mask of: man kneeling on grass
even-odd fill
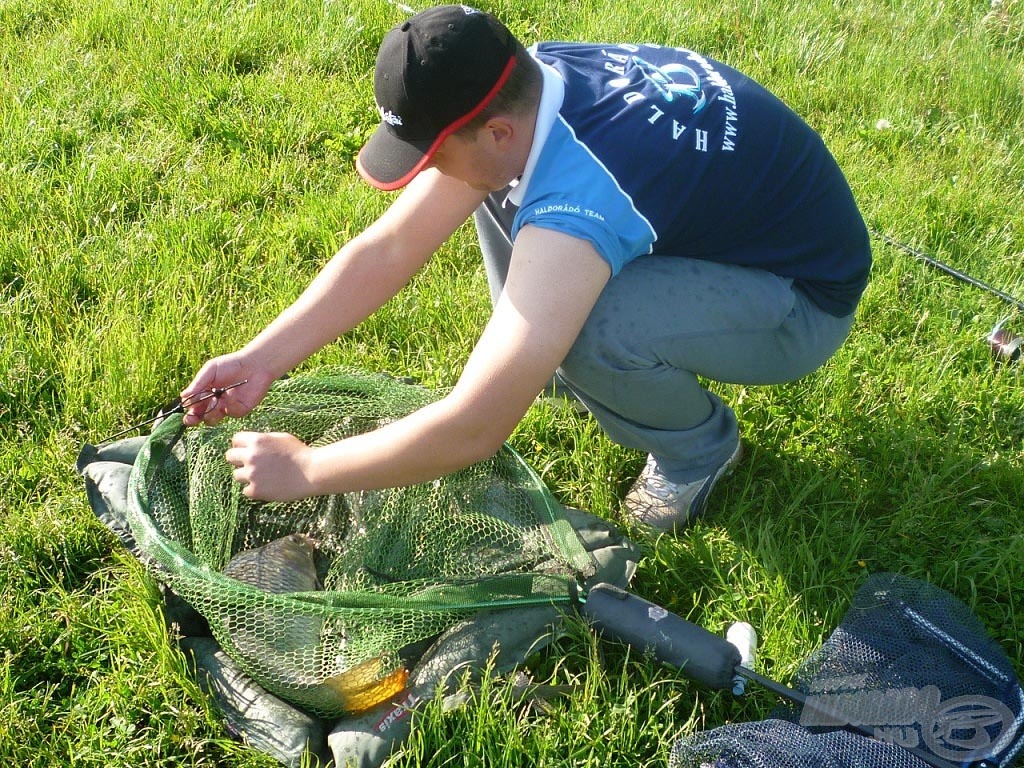
[[[871,265],[869,238],[848,184],[820,137],[766,89],[733,68],[682,47],[543,42],[527,50],[497,18],[463,5],[429,8],[390,30],[379,49],[373,86],[382,122],[357,159],[358,173],[380,190],[406,189],[379,219],[343,247],[297,300],[241,350],[209,360],[182,394],[184,398],[246,379],[246,383],[189,409],[186,424],[243,415],[257,404],[275,379],[362,321],[400,290],[467,218],[474,215],[493,299],[493,313],[457,384],[445,398],[372,432],[315,448],[285,434],[238,433],[226,457],[248,497],[272,500],[412,484],[441,476],[493,455],[553,377],[585,405],[614,442],[649,453],[645,468],[624,501],[627,512],[655,529],[676,530],[700,514],[715,483],[741,456],[736,414],[698,380],[767,385],[800,378],[821,366],[847,337]]]

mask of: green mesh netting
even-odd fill
[[[570,602],[577,580],[590,574],[594,565],[556,500],[526,463],[508,445],[489,460],[433,482],[402,488],[319,497],[288,503],[252,501],[243,495],[224,456],[235,431],[286,431],[313,445],[332,442],[395,420],[435,398],[430,391],[384,376],[332,369],[277,382],[257,409],[243,419],[227,420],[215,427],[182,428],[180,413],[167,418],[154,429],[131,470],[128,521],[144,557],[156,576],[204,615],[221,646],[256,682],[285,700],[325,717],[364,710],[403,689],[408,669],[429,640],[476,611],[493,607]]]

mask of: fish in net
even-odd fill
[[[184,429],[181,414],[170,414],[148,435],[129,472],[126,520],[138,551],[156,577],[203,617],[220,646],[249,677],[281,699],[324,718],[365,711],[402,690],[417,656],[432,640],[476,612],[514,607],[571,605],[579,581],[593,575],[597,566],[559,505],[530,467],[507,445],[490,459],[432,482],[407,487],[322,496],[289,503],[252,501],[243,495],[224,456],[235,431],[288,431],[309,444],[325,444],[373,429],[401,417],[435,399],[436,393],[387,376],[343,370],[323,370],[279,381],[250,415],[213,426]]]

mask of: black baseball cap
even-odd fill
[[[394,190],[405,186],[420,172],[443,141],[478,115],[496,95],[508,79],[515,65],[518,42],[505,26],[492,15],[464,5],[446,5],[428,9],[411,17],[387,33],[378,52],[374,78],[375,99],[382,121],[357,157],[357,170],[364,179],[379,189]]]

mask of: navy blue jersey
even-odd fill
[[[866,228],[845,178],[819,136],[769,91],[735,69],[686,49],[654,46],[542,43],[530,51],[560,77],[547,77],[538,125],[541,144],[535,147],[514,201],[519,204],[512,235],[526,224],[555,229],[590,241],[616,274],[625,263],[646,253],[685,256],[761,268],[792,279],[824,310],[840,317],[852,312],[865,286],[870,265],[870,249]],[[550,82],[564,86],[560,105],[545,112],[545,104],[551,105]]]

